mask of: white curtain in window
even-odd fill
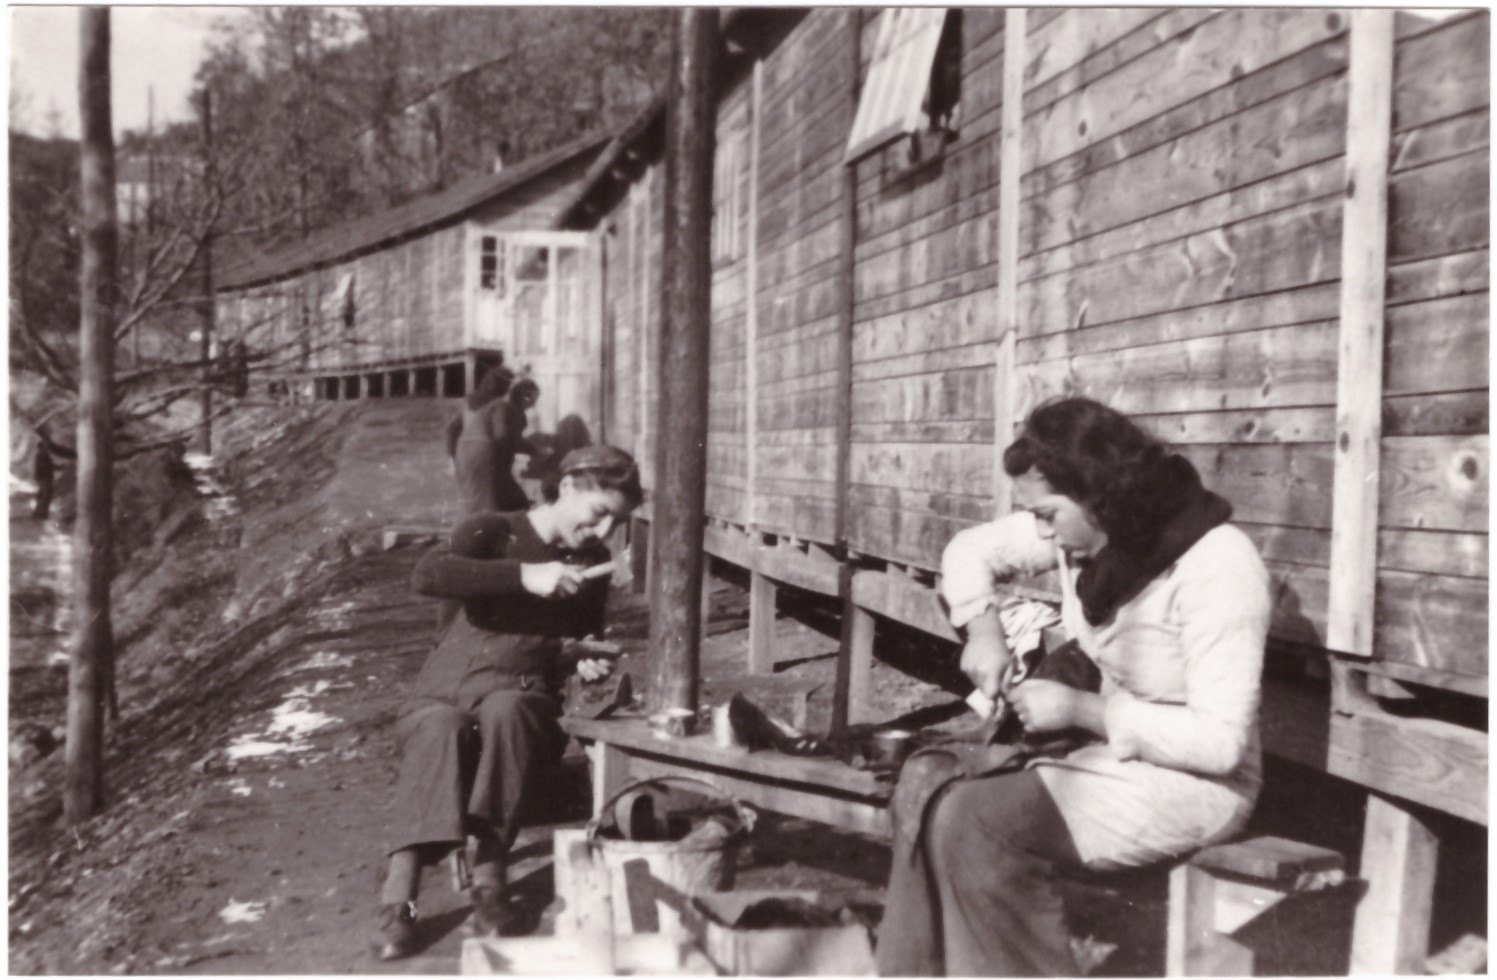
[[[849,138],[845,159],[852,161],[884,145],[901,135],[915,131],[921,122],[922,109],[947,13],[947,8],[921,7],[917,8],[887,8],[884,12],[869,71]]]

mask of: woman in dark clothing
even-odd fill
[[[490,370],[466,400],[462,412],[447,426],[446,441],[458,484],[461,516],[494,511],[506,512],[526,509],[530,502],[512,472],[516,454],[534,452],[524,439],[525,411],[534,401],[533,395],[520,393],[538,390],[533,382],[524,379],[512,388],[513,374],[503,367],[497,367]]]
[[[477,934],[496,934],[504,924],[504,862],[518,829],[517,820],[539,777],[558,763],[567,738],[559,726],[563,684],[569,669],[560,656],[563,639],[602,632],[608,577],[583,578],[582,569],[610,560],[604,538],[643,499],[638,472],[629,454],[604,445],[569,453],[560,467],[556,501],[522,513],[478,513],[459,524],[447,548],[433,549],[416,567],[412,585],[422,595],[462,601],[462,611],[423,666],[396,726],[403,754],[393,821],[394,833],[375,944],[378,957],[391,960],[414,951],[417,890],[422,866],[433,864],[473,835],[478,843],[471,895]],[[611,670],[607,660],[582,660],[576,668],[585,681],[601,679]]]

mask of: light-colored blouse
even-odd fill
[[[1263,658],[1270,612],[1268,575],[1251,541],[1238,528],[1221,524],[1203,535],[1181,558],[1098,627],[1086,622],[1074,585],[1078,573],[1052,541],[1040,537],[1035,516],[1024,511],[958,533],[944,551],[942,591],[958,629],[1001,601],[998,585],[1018,577],[1058,570],[1062,590],[1061,619],[1066,630],[1101,669],[1107,741],[1080,748],[1063,758],[1033,761],[1064,818],[1084,862],[1101,870],[1153,863],[1231,836],[1247,822],[1261,782],[1258,712]]]

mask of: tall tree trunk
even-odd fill
[[[710,297],[710,225],[715,124],[714,73],[718,35],[718,11],[714,8],[682,8],[680,12],[668,98],[664,235],[663,318],[659,360],[657,475],[653,507],[650,639],[653,664],[650,701],[652,708],[696,708],[698,694],[708,400]]]
[[[80,10],[81,36],[80,104],[82,129],[81,160],[83,247],[81,266],[81,370],[77,440],[77,517],[75,527],[75,624],[71,647],[66,745],[65,814],[68,824],[78,824],[97,812],[103,801],[102,754],[105,699],[112,680],[112,630],[109,589],[112,566],[112,441],[113,333],[118,295],[116,262],[118,239],[115,211],[115,174],[110,87],[110,13],[106,7]]]
[[[215,325],[213,270],[214,235],[211,223],[206,230],[199,258],[200,274],[198,310],[202,367],[200,400],[199,453],[212,455],[212,384],[214,372],[213,357],[213,336]],[[201,123],[203,147],[204,185],[207,195],[216,194],[213,151],[212,90],[205,87],[202,94],[202,112]]]

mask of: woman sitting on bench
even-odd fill
[[[433,549],[413,571],[414,588],[423,595],[461,601],[463,608],[424,665],[395,727],[403,755],[393,817],[394,839],[373,942],[379,959],[390,960],[410,955],[416,946],[415,905],[421,868],[477,837],[477,855],[473,873],[473,922],[479,935],[497,934],[505,925],[504,866],[528,798],[563,752],[567,739],[560,726],[562,686],[572,667],[560,657],[563,638],[602,632],[609,576],[584,571],[609,561],[605,537],[643,498],[638,472],[630,455],[603,445],[571,451],[560,463],[556,500],[523,513],[477,513],[454,528],[448,548]],[[575,665],[584,680],[599,680],[610,672],[609,661],[587,659]]]
[[[1194,467],[1118,413],[1089,399],[1070,398],[1036,408],[1002,459],[1022,511],[958,533],[944,551],[942,588],[954,625],[967,633],[961,668],[986,695],[1004,697],[1029,734],[1076,730],[1093,738],[1061,757],[1031,760],[1027,768],[953,782],[933,800],[907,858],[897,853],[877,947],[881,975],[1076,976],[1061,900],[1051,881],[1056,869],[1121,869],[1163,862],[1231,836],[1243,827],[1253,808],[1262,776],[1256,711],[1270,606],[1267,573],[1250,539],[1228,523],[1232,506],[1203,487]],[[1013,578],[1057,571],[1064,627],[1102,674],[1098,694],[1035,678],[1004,685],[1011,657],[998,617],[999,585]]]

